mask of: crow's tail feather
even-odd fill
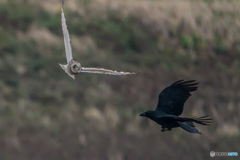
[[[178,123],[180,126],[182,128],[187,131],[191,133],[194,133],[203,134],[197,130],[194,125],[193,122],[203,125],[208,125],[210,124],[212,119],[206,117],[208,117],[208,115],[206,116],[201,117],[187,118],[181,118],[180,122],[179,120]]]
[[[189,118],[189,120],[202,125],[210,125],[212,119],[208,118],[207,119],[208,115],[205,115],[207,116],[193,118]]]
[[[166,115],[157,117],[159,120],[166,121],[173,120],[178,123],[180,127],[187,131],[191,133],[196,133],[200,134],[202,133],[198,131],[195,127],[193,123],[193,122],[203,125],[208,125],[210,124],[212,119],[208,118],[208,115],[200,117],[187,118],[185,117],[180,117],[173,115]]]
[[[179,126],[185,130],[191,133],[192,133],[203,134],[197,130],[194,125],[191,121],[187,121],[185,122],[178,122]]]

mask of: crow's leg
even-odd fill
[[[164,132],[165,131],[165,127],[162,127],[162,130],[160,131]]]
[[[162,132],[167,131],[171,131],[171,128],[168,128],[162,127],[162,131],[161,129]]]

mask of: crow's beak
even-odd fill
[[[146,113],[144,112],[139,115],[140,116],[146,116]]]

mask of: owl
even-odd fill
[[[65,65],[59,64],[62,68],[68,75],[74,79],[75,79],[75,75],[82,72],[89,73],[107,74],[112,75],[133,75],[137,73],[135,72],[124,72],[120,71],[120,72],[102,68],[84,67],[82,67],[80,63],[76,61],[73,60],[72,53],[71,43],[69,33],[67,28],[66,21],[63,8],[64,1],[62,1],[62,11],[61,15],[62,27],[64,39],[65,50],[66,54],[67,64]]]

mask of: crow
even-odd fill
[[[191,95],[190,92],[196,91],[198,87],[198,83],[195,82],[195,80],[183,81],[185,80],[180,80],[167,87],[159,94],[159,99],[157,107],[154,111],[147,111],[140,114],[139,116],[144,116],[149,118],[162,126],[162,132],[167,131],[171,131],[172,128],[179,127],[191,133],[203,134],[197,130],[194,125],[193,122],[203,125],[208,125],[210,124],[212,119],[207,118],[208,116],[188,118],[184,117],[179,117],[179,115],[181,115],[183,111],[184,104]]]

